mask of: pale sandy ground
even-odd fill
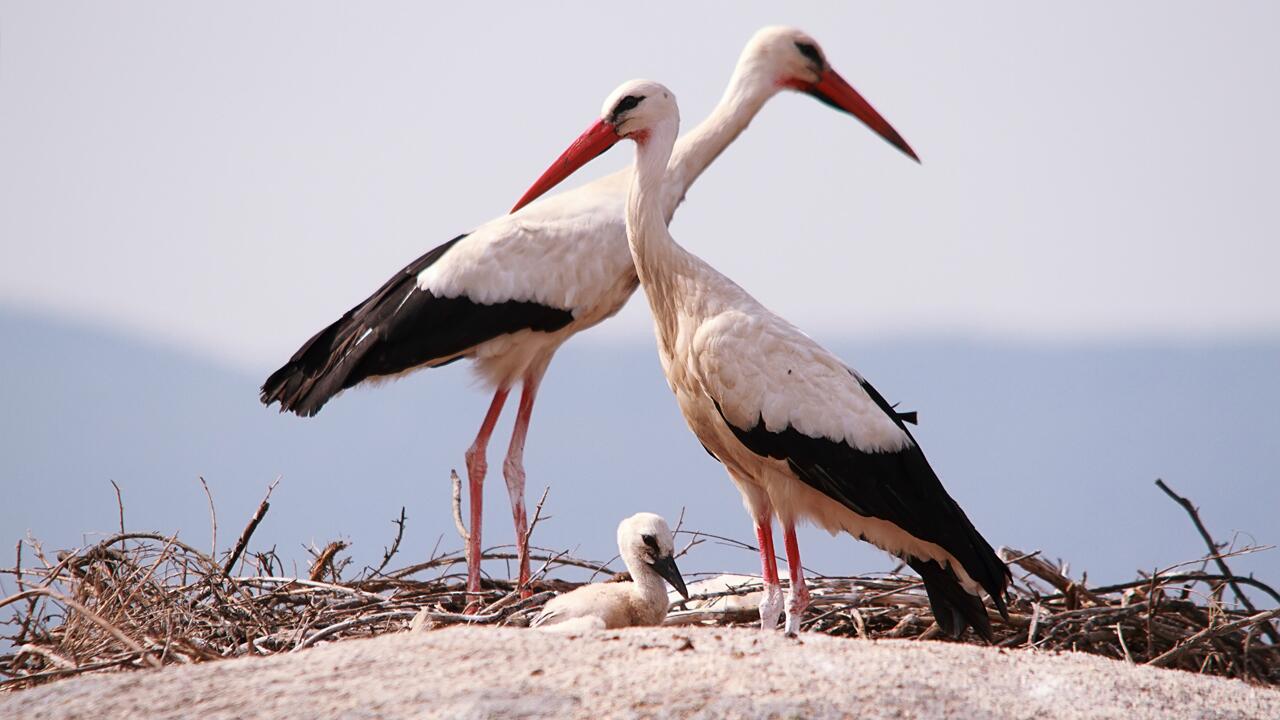
[[[519,629],[455,628],[435,632],[394,635],[322,646],[296,654],[76,679],[0,697],[2,718],[616,718],[1213,718],[1280,718],[1280,692],[1178,671],[1150,669],[1084,655],[1028,653],[933,642],[847,640],[813,635],[790,641],[779,633],[709,628],[653,628],[595,632],[578,638]]]

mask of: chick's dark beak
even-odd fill
[[[689,597],[686,587],[673,556],[669,556],[658,558],[649,565],[675,589],[686,601]]]

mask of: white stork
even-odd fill
[[[522,382],[522,394],[503,470],[511,501],[519,560],[519,584],[523,589],[529,577],[524,486],[523,450],[538,386],[556,350],[570,337],[618,313],[639,284],[626,242],[624,204],[631,174],[628,169],[498,218],[429,251],[392,277],[375,293],[307,341],[286,364],[269,377],[261,388],[261,402],[304,416],[314,416],[330,398],[355,385],[468,358],[495,393],[475,439],[465,455],[470,501],[470,536],[467,550],[469,591],[480,589],[482,495],[488,441],[512,386]],[[823,60],[816,41],[796,29],[775,27],[761,30],[747,43],[720,103],[705,121],[678,142],[662,196],[662,216],[669,220],[696,178],[746,127],[765,102],[783,89],[799,90],[860,119],[912,158],[912,150],[832,69],[816,75],[810,69]]]
[[[602,115],[533,187],[545,191],[623,138],[635,140],[638,150],[625,214],[630,250],[653,313],[660,361],[688,425],[707,450],[726,467],[757,527],[765,586],[760,615],[765,628],[776,626],[781,596],[772,539],[772,520],[776,516],[783,529],[791,582],[786,605],[786,632],[797,633],[808,599],[795,532],[796,521],[807,519],[834,534],[842,530],[904,559],[922,578],[939,628],[956,637],[969,626],[989,640],[992,631],[979,593],[985,589],[1002,615],[1006,613],[1003,595],[1010,574],[940,482],[898,414],[864,378],[788,322],[769,311],[743,289],[674,242],[668,231],[663,179],[680,124],[675,97],[664,85],[634,80],[621,86],[606,101]],[[821,76],[826,65],[820,58],[810,66],[810,77]]]

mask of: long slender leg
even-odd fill
[[[789,521],[784,523],[785,537],[785,545],[790,577],[790,587],[787,598],[786,615],[786,635],[793,636],[798,634],[804,613],[809,603],[810,596],[805,579],[793,522]]]
[[[761,558],[764,588],[759,608],[762,629],[769,630],[776,628],[783,604],[772,534],[772,516],[767,512],[756,519],[756,531]]]
[[[478,594],[480,590],[480,586],[483,484],[487,470],[487,444],[509,393],[509,388],[501,387],[495,392],[490,406],[475,440],[465,454],[465,459],[468,473],[470,506],[470,523],[468,531],[468,545],[466,552],[468,577],[467,582],[468,593]]]
[[[532,410],[541,378],[541,372],[534,372],[525,377],[519,406],[508,452],[503,468],[510,498],[516,536],[516,543],[519,567],[518,582],[521,597],[529,597],[532,593],[527,586],[529,579],[529,561],[527,517],[524,497],[525,475],[523,463],[523,454]]]

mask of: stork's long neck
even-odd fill
[[[674,242],[667,229],[668,215],[665,210],[664,181],[678,129],[678,117],[656,124],[644,139],[637,140],[635,171],[628,197],[626,220],[628,240],[636,270],[650,303],[662,342],[673,327],[677,298],[674,290],[679,278],[689,267],[690,256]]]
[[[709,116],[677,141],[669,163],[664,200],[666,217],[669,221],[690,187],[707,168],[746,128],[765,103],[778,91],[773,83],[761,80],[762,76],[752,59],[744,57],[740,60],[720,101]]]

